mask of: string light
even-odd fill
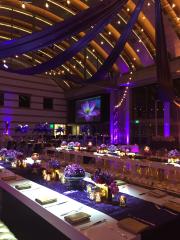
[[[47,1],[45,4],[46,9],[47,8],[49,8],[49,5]]]
[[[126,82],[126,87],[124,91],[120,101],[119,101],[117,105],[115,105],[115,109],[119,108],[119,106],[120,108],[122,104],[125,100],[127,96],[129,88],[130,82],[131,81],[133,80],[133,70],[131,70],[129,74],[131,75],[128,79],[127,84]]]
[[[24,2],[23,1],[21,6],[24,10],[26,7],[26,6]]]

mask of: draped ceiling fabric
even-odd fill
[[[46,47],[58,41],[62,40],[80,32],[90,27],[95,24],[101,20],[114,8],[119,6],[123,0],[114,0],[112,1],[106,0],[99,3],[90,8],[85,10],[74,16],[73,16],[66,20],[49,27],[43,31],[39,32],[17,39],[6,41],[0,45],[0,58],[4,58],[34,50],[38,50]]]
[[[103,21],[102,21],[98,24],[97,25],[94,30],[87,34],[86,35],[85,37],[80,40],[80,44],[78,43],[75,44],[63,53],[55,57],[55,62],[53,59],[49,61],[48,62],[32,68],[23,70],[21,70],[15,72],[26,74],[31,74],[38,73],[46,71],[45,67],[48,67],[48,64],[50,64],[49,69],[51,69],[57,65],[57,61],[58,61],[58,65],[62,64],[66,61],[71,57],[77,53],[80,48],[81,50],[81,44],[82,42],[84,48],[86,43],[92,39],[102,28],[109,20],[109,17],[117,11],[117,6],[121,6],[127,1],[124,0],[120,1],[114,1],[114,4],[111,5],[111,9],[109,5],[108,4],[108,10],[106,14],[105,8],[101,18],[107,16],[105,17],[109,16]],[[144,2],[144,0],[139,0],[139,1],[130,19],[116,45],[111,53],[104,63],[95,74],[91,78],[86,81],[86,85],[88,83],[93,83],[102,80],[110,69],[121,53],[130,34],[131,34],[133,27],[136,22],[140,12],[142,9]],[[12,53],[12,50],[19,48],[20,51],[22,51],[24,46],[30,44],[24,44],[17,47],[13,47],[9,49],[6,49],[5,52],[9,50],[9,54]],[[84,24],[84,18],[83,20],[83,24],[82,23],[82,19],[78,27],[81,28],[81,25],[85,25]],[[42,43],[43,40],[39,39],[36,41],[40,41]],[[66,30],[65,32],[63,33],[68,34]],[[28,49],[24,49],[25,52]],[[16,52],[17,55],[20,52]],[[107,6],[105,3],[104,6],[106,5]],[[73,16],[72,19],[74,18]]]
[[[172,100],[173,96],[173,82],[171,76],[167,49],[166,40],[164,28],[163,19],[162,13],[161,2],[160,0],[156,0],[155,3],[155,14],[156,20],[155,24],[156,36],[156,65],[157,79],[159,86],[159,95],[160,99],[164,102]]]
[[[94,39],[97,34],[100,33],[103,28],[112,20],[112,16],[117,13],[127,0],[123,0],[116,3],[112,9],[111,11],[110,9],[106,15],[106,18],[102,20],[90,31],[82,38],[76,43],[69,48],[67,50],[46,62],[38,65],[38,66],[30,68],[14,71],[11,72],[29,75],[42,73],[43,72],[48,71],[57,67],[64,64],[65,62],[69,60],[79,52],[93,39]]]
[[[117,59],[118,57],[121,53],[126,43],[128,38],[130,35],[139,15],[140,11],[141,11],[145,0],[139,0],[139,1],[128,23],[123,31],[122,35],[120,37],[111,53],[105,61],[104,63],[92,77],[85,82],[88,83],[92,83],[103,80],[108,71],[112,68],[112,66]]]

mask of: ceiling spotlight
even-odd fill
[[[105,44],[103,43],[105,42],[101,41],[101,45]]]
[[[117,22],[119,26],[121,23],[120,21]]]
[[[6,63],[6,60],[3,60],[3,63]]]
[[[67,0],[67,4],[69,5],[71,3],[70,0]]]
[[[18,55],[15,55],[16,58],[18,58]]]
[[[173,8],[177,7],[176,6],[173,2],[172,7]]]
[[[49,8],[49,5],[47,1],[45,4],[46,9],[47,8]]]

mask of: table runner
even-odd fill
[[[87,198],[87,194],[85,190],[79,191],[81,190],[69,190],[66,184],[63,184],[58,181],[54,181],[48,182],[42,179],[39,175],[33,174],[27,169],[15,169],[5,166],[5,167],[19,175],[20,175],[28,179],[37,183],[53,190],[69,197],[88,206],[104,213],[118,220],[125,218],[123,217],[131,216],[144,219],[149,222],[153,223],[157,226],[163,225],[167,223],[175,220],[180,218],[180,214],[174,215],[162,209],[158,210],[153,203],[146,201],[124,193],[118,193],[115,198],[116,201],[120,195],[125,195],[127,199],[127,207],[121,207],[117,205],[113,205],[108,203],[97,203]]]

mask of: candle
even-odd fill
[[[49,181],[51,180],[51,175],[49,174],[47,174],[46,180]]]
[[[64,184],[65,182],[65,178],[63,174],[61,177],[61,183]]]
[[[86,190],[87,188],[87,192],[90,193],[92,190],[92,186],[89,184],[88,183]]]
[[[95,198],[95,193],[96,192],[93,191],[89,192],[89,198],[90,200],[94,200]]]
[[[42,175],[45,176],[47,172],[46,172],[45,168],[42,172]]]
[[[121,195],[119,199],[120,205],[120,206],[125,207],[126,205],[126,196],[122,195]]]
[[[101,193],[100,192],[96,192],[95,195],[95,199],[96,203],[100,203],[101,201]]]

